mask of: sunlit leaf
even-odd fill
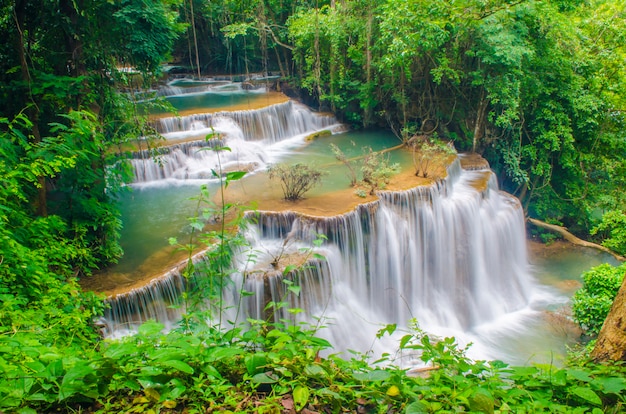
[[[193,374],[194,370],[191,366],[184,362],[179,360],[173,359],[169,360],[160,361],[160,364],[169,367],[176,369],[176,370],[184,372],[189,374]]]
[[[308,387],[299,385],[294,388],[293,393],[293,397],[296,408],[298,411],[305,407],[308,401],[310,394]]]
[[[612,377],[608,378],[597,378],[593,380],[593,384],[598,384],[602,392],[607,393],[612,393],[619,394],[626,389],[626,379],[619,377]]]
[[[575,395],[590,403],[598,406],[602,405],[602,401],[598,395],[591,388],[583,387],[576,387],[571,390],[572,395]]]
[[[228,172],[226,175],[226,179],[229,181],[234,181],[239,180],[245,176],[247,172],[243,171],[234,171],[232,172]]]

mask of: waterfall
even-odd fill
[[[134,183],[162,183],[165,179],[170,181],[203,180],[211,178],[214,170],[241,170],[250,172],[264,168],[269,161],[268,147],[281,141],[337,126],[337,121],[333,116],[314,113],[304,106],[291,101],[255,110],[224,112],[212,114],[198,114],[190,116],[162,118],[156,128],[170,140],[192,136],[216,136],[222,139],[196,139],[183,143],[176,143],[160,147],[155,158],[151,152],[137,152],[130,161],[134,172]],[[230,151],[217,153],[205,150],[206,147],[216,146],[215,142],[229,147]]]
[[[298,135],[309,133],[336,125],[337,121],[334,116],[313,113],[305,106],[291,101],[268,106],[260,109],[236,111],[225,111],[214,113],[203,113],[186,116],[161,118],[155,126],[159,133],[168,134],[184,131],[190,131],[202,129],[211,129],[217,120],[224,118],[231,119],[241,128],[244,139],[248,141],[263,140],[273,143]]]
[[[402,325],[414,318],[427,330],[454,332],[465,332],[527,307],[534,288],[527,259],[523,213],[516,199],[498,191],[496,182],[490,171],[460,171],[455,177],[455,164],[448,179],[428,187],[418,187],[408,191],[379,193],[380,201],[361,206],[351,213],[329,219],[304,217],[291,213],[260,213],[257,226],[258,236],[252,245],[261,245],[286,236],[310,241],[314,234],[326,234],[329,243],[322,249],[328,264],[316,277],[315,287],[305,286],[312,277],[300,278],[303,294],[309,294],[322,284],[332,295],[325,294],[324,314],[308,313],[317,318],[329,317],[328,328],[321,333],[340,349],[362,349],[363,342],[374,337],[376,330],[389,323]],[[479,192],[472,184],[477,180],[487,181],[487,188]],[[264,284],[251,290],[262,296]],[[272,300],[279,299],[271,293]]]
[[[458,160],[449,167],[447,178],[429,186],[421,186],[405,191],[383,191],[378,193],[379,199],[359,206],[351,212],[333,217],[311,217],[292,212],[248,212],[251,223],[246,235],[255,254],[256,270],[246,269],[233,275],[235,285],[255,294],[240,298],[237,289],[223,293],[228,307],[241,303],[246,318],[265,319],[268,315],[264,309],[268,300],[279,301],[289,297],[281,278],[287,278],[301,286],[301,295],[290,299],[290,306],[304,309],[297,321],[314,322],[321,319],[327,326],[319,332],[339,350],[353,349],[364,352],[368,350],[378,330],[390,322],[404,327],[414,317],[425,331],[463,335],[528,308],[535,290],[527,259],[523,211],[515,198],[499,191],[493,175],[489,170],[463,170]],[[316,251],[324,256],[325,260],[310,260],[302,270],[291,272],[285,276],[265,265],[275,257],[301,254],[301,249],[313,246],[312,240],[322,233],[327,240]],[[126,305],[110,298],[110,310],[106,317],[108,333],[133,324],[138,319]],[[139,303],[142,295],[154,296],[159,292],[139,290],[131,293]],[[278,310],[276,318],[294,318],[284,310]],[[250,263],[243,251],[238,263]],[[160,312],[152,311],[150,315],[162,316]]]

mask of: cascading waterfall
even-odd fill
[[[168,134],[184,131],[191,131],[201,129],[211,129],[217,119],[224,118],[232,119],[241,128],[244,139],[248,141],[265,140],[270,143],[274,143],[284,139],[330,127],[337,124],[336,118],[331,115],[317,114],[310,111],[306,106],[291,101],[268,106],[260,109],[236,111],[225,111],[214,113],[205,113],[186,116],[161,118],[155,126],[159,133]]]
[[[351,212],[335,217],[311,217],[289,212],[256,212],[247,237],[259,263],[268,263],[275,257],[312,245],[312,240],[321,233],[328,239],[317,251],[326,257],[324,261],[313,260],[301,270],[286,276],[301,286],[301,297],[291,299],[290,306],[304,308],[298,319],[311,322],[324,319],[326,327],[319,332],[339,350],[352,349],[365,352],[369,349],[377,331],[386,324],[393,323],[404,326],[414,317],[424,330],[442,334],[464,335],[506,316],[528,309],[536,289],[527,260],[523,212],[516,199],[499,191],[490,170],[465,171],[457,160],[448,170],[448,178],[435,184],[397,192],[379,192],[379,200],[361,205]],[[225,293],[226,307],[242,302],[245,318],[265,319],[268,315],[264,309],[268,300],[279,301],[290,298],[281,282],[282,272],[253,271],[249,269],[233,276],[234,286],[245,287],[253,296],[239,297],[237,289]],[[112,298],[106,320],[107,332],[112,332],[146,318],[126,314],[126,307]],[[146,295],[145,290],[138,290],[128,295]],[[291,317],[279,310],[275,317]],[[476,182],[487,183],[480,189]],[[242,252],[241,263],[247,262]]]
[[[180,180],[207,179],[212,177],[212,170],[236,170],[252,171],[262,169],[269,161],[267,146],[295,137],[338,126],[337,120],[332,116],[313,113],[304,106],[290,101],[260,109],[164,118],[159,121],[157,129],[169,139],[183,138],[196,135],[218,136],[222,138],[220,142],[228,146],[230,151],[217,154],[213,151],[206,151],[203,147],[211,146],[214,140],[195,140],[180,144],[172,144],[156,158],[145,157],[143,153],[131,160],[134,172],[134,183],[163,183],[163,180]]]
[[[135,151],[132,155],[130,162],[133,168],[134,176],[133,182],[151,182],[173,177],[189,178],[189,159],[202,160],[208,158],[213,158],[213,156],[205,157],[213,152],[201,149],[210,149],[224,145],[224,141],[220,139],[210,139],[202,141],[195,141],[178,143],[171,145],[148,150]]]
[[[311,277],[299,278],[303,295],[314,294],[320,285],[333,291],[332,295],[324,294],[323,314],[307,313],[308,317],[329,318],[329,327],[320,333],[339,349],[366,350],[378,329],[389,323],[404,325],[414,317],[428,331],[462,333],[526,308],[530,302],[534,287],[526,255],[525,230],[522,210],[515,199],[498,191],[495,180],[489,171],[463,171],[456,162],[451,168],[449,178],[435,185],[401,192],[380,192],[380,201],[361,206],[351,213],[329,219],[301,217],[292,213],[259,214],[258,235],[253,245],[262,245],[279,237],[289,237],[310,241],[315,234],[325,234],[328,238],[327,246],[323,249],[328,265],[315,279],[315,286],[306,286]],[[471,184],[478,179],[483,180],[489,174],[486,190],[479,191]],[[262,297],[264,285],[252,290]],[[275,302],[280,298],[270,295]]]

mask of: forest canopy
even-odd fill
[[[432,134],[453,141],[458,150],[482,152],[490,162],[507,190],[521,198],[530,215],[567,225],[585,234],[600,212],[623,208],[623,196],[616,190],[623,181],[624,138],[624,3],[603,1],[345,1],[317,2],[313,8],[306,2],[283,3],[249,2],[246,8],[236,8],[233,2],[214,2],[203,16],[208,27],[221,29],[206,33],[215,40],[206,44],[213,59],[204,61],[207,69],[233,71],[273,70],[290,79],[304,92],[303,97],[316,107],[332,110],[354,126],[391,128],[403,141],[416,134]]]

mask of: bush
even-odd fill
[[[602,245],[620,254],[626,254],[626,214],[620,211],[616,211],[612,210],[605,213],[602,217],[601,223],[599,224],[591,230],[591,234],[602,238]]]
[[[305,164],[298,163],[291,165],[277,164],[268,168],[269,178],[272,179],[276,178],[280,179],[285,199],[291,201],[295,201],[302,198],[304,194],[316,185],[320,184],[323,173]]]
[[[374,194],[376,190],[384,189],[389,182],[391,177],[400,171],[400,167],[398,163],[390,163],[389,157],[380,152],[374,152],[371,148],[367,148],[363,159],[363,163],[361,167],[361,172],[363,177],[363,181],[370,187],[370,194]]]
[[[583,287],[574,294],[572,306],[573,315],[575,320],[587,334],[592,335],[598,334],[609,312],[615,297],[622,283],[626,269],[626,263],[616,267],[607,264],[602,264],[591,269],[582,275],[583,281]]]
[[[410,145],[413,151],[413,162],[416,176],[422,175],[425,178],[429,177],[437,168],[442,166],[448,156],[456,153],[455,149],[446,143],[442,142],[435,136],[434,138],[412,141]]]

